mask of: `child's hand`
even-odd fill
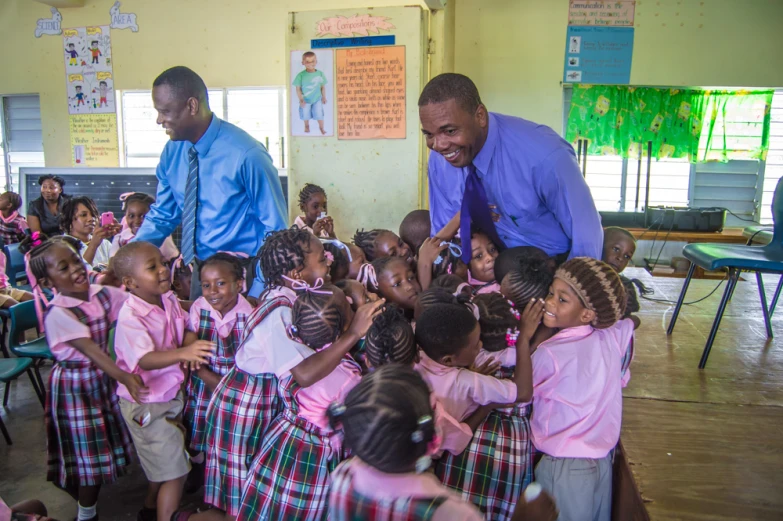
[[[541,299],[531,299],[530,303],[527,306],[522,314],[520,321],[520,338],[523,339],[529,343],[538,328],[543,316],[544,310],[544,301]]]
[[[316,237],[320,236],[321,232],[326,229],[327,225],[327,221],[328,217],[317,219],[314,223],[312,229],[313,229],[313,233]]]
[[[353,333],[360,338],[365,336],[371,325],[375,317],[381,313],[382,307],[385,303],[385,299],[379,299],[378,301],[362,305],[357,310],[349,329],[349,333]]]
[[[301,108],[305,108],[307,104],[306,103],[304,100],[305,99],[301,99],[299,104]]]
[[[323,95],[322,98],[322,103],[325,104],[327,103],[327,99],[325,95]]]
[[[444,251],[448,246],[448,244],[440,244],[444,241],[437,237],[432,237],[425,239],[420,248],[418,254],[418,258],[420,265],[427,266],[431,266],[442,251]]]
[[[99,226],[101,225],[96,225],[93,231],[92,238],[99,241],[99,242],[105,239],[109,239],[121,231],[121,226],[118,224],[111,224],[104,227]]]
[[[323,219],[324,223],[324,228],[327,233],[330,237],[334,237],[335,236],[334,231],[334,224],[333,220],[331,216],[328,216]]]
[[[130,395],[136,403],[144,403],[149,393],[149,389],[145,385],[141,377],[138,375],[126,372],[122,379],[121,383],[127,388]]]
[[[485,375],[492,376],[500,369],[501,365],[498,361],[493,358],[487,358],[482,364],[476,365],[472,365],[469,369],[474,372]]]
[[[207,364],[209,356],[214,353],[216,347],[214,343],[204,340],[196,340],[195,342],[185,347],[180,348],[180,353],[183,362],[202,364]]]

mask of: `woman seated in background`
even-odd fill
[[[111,255],[111,238],[120,231],[121,227],[116,221],[112,224],[105,227],[100,226],[98,209],[95,203],[91,198],[84,196],[77,196],[68,199],[63,206],[60,216],[60,227],[62,232],[79,240],[82,244],[79,252],[86,263],[96,271],[100,271],[108,266]]]
[[[38,182],[40,189],[40,196],[28,204],[27,220],[31,232],[42,232],[48,236],[62,235],[59,219],[63,205],[70,197],[62,191],[66,183],[62,177],[50,173],[39,177]]]

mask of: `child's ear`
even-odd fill
[[[584,308],[580,316],[580,319],[583,324],[591,324],[596,317],[595,311],[585,308]]]
[[[439,361],[439,363],[445,366],[449,367],[453,367],[454,365],[454,357],[451,355],[444,355]]]
[[[296,280],[300,280],[302,278],[301,275],[301,269],[291,269],[286,275],[288,278]]]
[[[47,289],[52,289],[53,287],[48,277],[43,277],[38,279],[38,284],[43,287]]]
[[[127,276],[123,276],[121,279],[121,283],[128,289],[134,289],[136,286],[135,282],[133,278],[134,277]]]

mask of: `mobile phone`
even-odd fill
[[[323,219],[327,217],[327,212],[321,212],[319,215],[319,219]]]
[[[114,223],[114,214],[111,212],[106,212],[100,215],[100,225],[101,227],[105,227]]]

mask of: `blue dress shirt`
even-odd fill
[[[195,145],[187,141],[170,141],[166,144],[156,171],[158,182],[157,196],[134,240],[144,240],[160,246],[181,222],[186,181],[188,174],[188,150],[195,146],[199,163],[199,201],[196,231],[196,256],[203,261],[219,251],[240,252],[252,256],[257,254],[267,232],[287,228],[286,205],[277,171],[267,151],[262,145],[241,129],[214,116],[208,129]]]
[[[496,205],[501,220],[495,224],[499,235],[508,247],[523,246],[536,246],[551,256],[570,251],[570,257],[587,256],[600,259],[602,254],[603,233],[599,216],[589,189],[580,171],[573,148],[550,128],[516,117],[490,113],[487,140],[473,161],[477,174],[482,181],[490,204]],[[433,236],[460,210],[468,168],[454,168],[438,152],[430,152],[428,165],[431,221]]]

